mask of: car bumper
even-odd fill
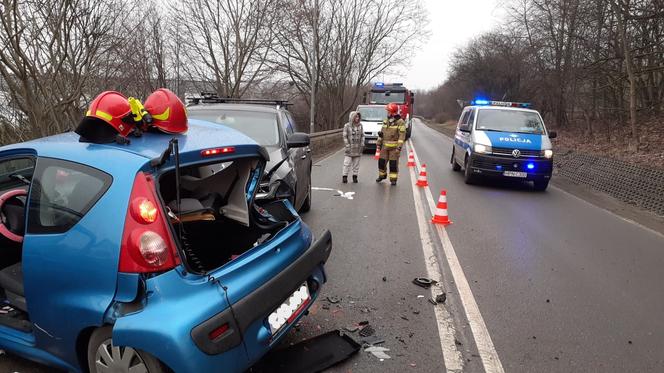
[[[276,344],[308,310],[319,293],[320,287],[326,280],[324,265],[330,255],[332,246],[331,234],[327,232],[322,236],[283,270],[256,289],[229,307],[222,289],[224,285],[214,281],[207,281],[204,291],[199,291],[196,286],[189,284],[174,270],[150,279],[147,286],[148,297],[146,306],[142,311],[121,317],[116,320],[113,331],[114,342],[146,351],[155,356],[176,372],[213,371],[243,372]],[[271,336],[266,318],[300,286],[306,282],[309,286],[311,300],[299,313],[295,319],[280,330],[278,334]],[[220,336],[211,339],[210,332],[227,324],[229,329]]]
[[[376,144],[378,137],[376,136],[365,136],[364,147],[366,149],[376,149]]]
[[[552,173],[553,163],[552,159],[534,158],[513,158],[479,154],[475,153],[471,155],[470,164],[470,168],[473,174],[495,177],[501,177],[513,179],[518,179],[520,177],[506,176],[505,171],[519,172],[524,173],[526,177],[520,178],[527,180],[535,180],[550,179]],[[529,163],[533,168],[528,168]]]

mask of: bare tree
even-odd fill
[[[170,19],[179,26],[180,38],[183,55],[187,60],[185,67],[191,79],[211,82],[220,96],[242,97],[247,89],[267,76],[266,56],[274,40],[274,31],[280,10],[278,0],[188,0],[176,2],[170,11]]]
[[[6,85],[12,102],[21,112],[21,122],[3,130],[2,142],[13,142],[48,135],[72,128],[80,118],[85,104],[85,87],[104,64],[108,52],[116,46],[113,37],[116,30],[116,22],[121,21],[125,10],[124,4],[113,0],[74,0],[64,1],[2,0],[0,15],[0,74]]]
[[[357,103],[362,89],[379,74],[389,69],[395,69],[406,65],[411,51],[426,35],[421,29],[428,22],[420,1],[406,2],[394,0],[325,0],[319,2],[319,9],[314,9],[313,2],[301,1],[289,1],[286,6],[285,18],[277,33],[278,41],[272,55],[272,65],[279,71],[289,77],[305,99],[310,95],[311,81],[315,80],[315,88],[321,98],[318,102],[316,120],[320,129],[335,128],[342,124],[347,114]],[[318,59],[313,64],[313,55]],[[318,22],[314,23],[314,15]]]

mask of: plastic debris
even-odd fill
[[[365,347],[368,346],[376,345],[384,343],[386,341],[382,338],[377,336],[369,336],[371,337],[364,338],[360,341]]]
[[[344,334],[339,331],[332,331],[298,343],[289,347],[274,350],[267,355],[253,367],[248,371],[254,373],[302,372],[320,372],[347,359],[360,350],[361,346],[349,336]]]
[[[426,289],[430,288],[432,284],[433,285],[437,282],[433,280],[425,277],[418,277],[412,280],[414,284]]]
[[[438,304],[435,299],[431,298],[428,299],[428,300],[431,304],[436,305]]]
[[[364,352],[368,352],[374,355],[376,358],[381,359],[390,359],[391,357],[385,353],[391,350],[389,349],[384,347],[376,346],[372,346],[365,348]]]
[[[418,295],[417,298],[424,298],[424,295]]]
[[[435,301],[438,303],[445,303],[446,301],[446,293],[442,293],[436,296]]]
[[[370,325],[366,325],[365,327],[360,330],[359,335],[362,337],[368,337],[374,334],[375,333],[375,329]]]
[[[335,296],[327,296],[326,299],[329,303],[334,304],[339,303],[341,300],[342,299]]]

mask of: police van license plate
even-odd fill
[[[368,140],[367,143],[370,144],[376,144],[377,142],[377,140]]]
[[[268,316],[268,322],[273,336],[285,326],[292,323],[302,311],[310,302],[311,300],[308,287],[306,283],[304,283],[287,299],[273,312]]]
[[[503,174],[504,176],[521,178],[525,178],[527,177],[527,173],[526,172],[508,171],[504,171]]]

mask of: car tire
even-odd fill
[[[311,178],[309,178],[309,179],[309,190],[307,196],[300,209],[300,212],[305,213],[311,210],[311,206],[312,191]]]
[[[475,183],[475,179],[476,179],[475,175],[473,175],[469,165],[470,161],[469,157],[466,156],[466,158],[464,164],[464,179],[465,183],[470,185]]]
[[[548,186],[549,182],[550,181],[545,179],[543,180],[535,180],[533,181],[534,189],[535,191],[539,191],[541,192],[546,190]]]
[[[112,343],[112,326],[106,326],[95,330],[92,334],[88,344],[87,357],[89,372],[94,373],[105,371],[98,367],[97,365],[108,367],[110,371],[129,372],[131,368],[138,368],[143,366],[148,373],[166,373],[167,371],[158,359],[143,351],[129,347],[114,347]],[[125,363],[128,354],[133,355]]]
[[[455,150],[453,146],[451,161],[453,171],[457,171],[457,172],[461,170],[461,166],[456,162],[455,154]]]

